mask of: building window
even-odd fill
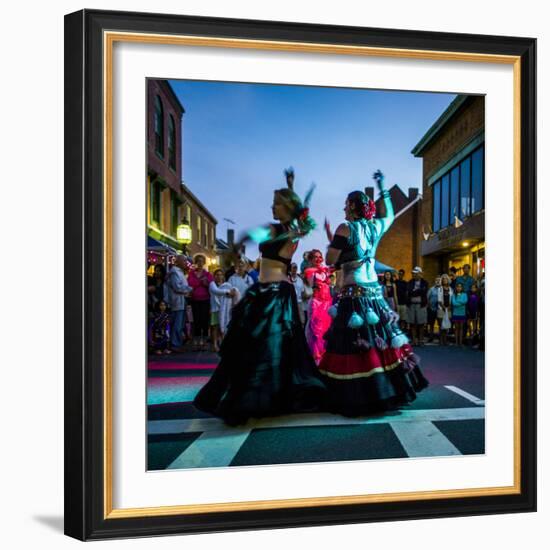
[[[483,209],[484,205],[484,147],[481,146],[440,178],[432,185],[433,201],[433,230],[436,232],[453,224],[456,216],[461,220]]]
[[[176,194],[172,189],[170,192],[170,208],[171,230],[171,234],[176,236],[177,228],[179,222],[178,217],[178,199]]]
[[[460,167],[460,189],[461,219],[463,219],[471,214],[471,207],[470,203],[471,191],[470,185],[471,177],[471,158],[469,157],[461,162]]]
[[[459,165],[451,171],[450,176],[450,223],[453,224],[455,220],[455,216],[460,219],[459,203],[460,193],[460,182]]]
[[[441,197],[441,227],[443,228],[448,226],[450,222],[449,215],[449,200],[450,196],[449,189],[449,175],[447,174],[442,178]]]
[[[185,216],[188,223],[191,224],[191,209],[189,205],[186,205],[186,214]]]
[[[161,191],[159,182],[153,181],[150,187],[151,194],[150,201],[150,214],[151,222],[158,225],[160,224],[161,202]]]
[[[158,94],[155,98],[154,115],[155,144],[155,152],[164,158],[164,115],[162,102]]]
[[[484,180],[483,173],[484,164],[483,153],[483,147],[473,152],[471,161],[472,163],[471,176],[471,205],[472,213],[475,213],[483,208],[483,193],[484,189],[483,180]]]
[[[197,243],[200,244],[202,240],[202,226],[201,222],[202,222],[201,218],[198,214],[197,219]]]
[[[176,170],[176,128],[173,116],[170,113],[168,121],[168,152],[169,166],[174,170]]]
[[[440,214],[441,200],[441,180],[438,180],[433,187],[433,231],[436,232],[441,228],[441,218]]]

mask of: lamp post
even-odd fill
[[[183,218],[182,222],[177,226],[176,233],[177,239],[181,244],[183,253],[187,255],[187,245],[192,242],[192,230],[186,218]]]

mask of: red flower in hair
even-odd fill
[[[368,203],[363,204],[363,217],[369,220],[373,218],[376,212],[376,207],[375,202],[371,199],[369,199]]]
[[[302,208],[299,214],[298,218],[301,222],[302,221],[306,220],[309,214],[309,208],[307,207],[303,208]]]

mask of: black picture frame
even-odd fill
[[[158,14],[84,10],[65,16],[65,401],[65,533],[80,540],[320,525],[536,511],[536,305],[536,39],[528,38],[305,24]],[[521,68],[520,187],[520,224],[521,298],[519,314],[520,346],[520,490],[515,494],[366,503],[131,517],[106,517],[104,418],[105,389],[104,382],[104,199],[103,54],[105,30],[157,34],[183,35],[417,50],[518,56]]]

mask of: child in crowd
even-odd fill
[[[468,301],[468,295],[464,292],[462,283],[456,281],[455,287],[455,291],[451,299],[452,309],[452,318],[455,328],[456,345],[463,346],[463,326],[467,319],[466,312],[466,308]]]
[[[438,290],[438,300],[437,315],[440,331],[440,344],[446,346],[447,344],[447,337],[448,331],[451,327],[451,302],[453,294],[453,291],[450,285],[451,281],[449,275],[443,274],[440,279],[441,286]]]
[[[186,306],[186,313],[185,317],[184,330],[185,336],[187,341],[191,341],[193,337],[193,314],[192,307],[189,303]]]
[[[170,315],[166,312],[167,304],[162,300],[155,304],[155,313],[149,327],[148,336],[149,347],[150,351],[154,351],[157,355],[170,354],[171,350],[169,349],[170,337]]]
[[[254,280],[246,271],[246,264],[245,260],[241,258],[236,261],[235,266],[235,272],[227,279],[227,283],[232,287],[238,289],[240,297],[244,296],[244,295],[249,288],[254,285]]]
[[[479,337],[479,319],[480,297],[477,284],[473,283],[469,294],[467,308],[467,315],[470,333],[470,338],[471,344],[476,344],[475,340]]]
[[[210,318],[211,336],[213,351],[217,353],[224,335],[231,316],[231,311],[234,301],[238,301],[238,290],[226,282],[223,270],[217,269],[214,273],[214,279],[210,284],[209,288],[210,296]]]
[[[311,265],[308,259],[310,252],[311,251],[307,251],[303,253],[303,259],[300,265],[300,273],[304,273],[307,268],[312,266]]]
[[[391,271],[385,271],[383,275],[382,285],[384,297],[392,310],[397,311],[398,302],[397,299],[397,290],[395,282]]]

